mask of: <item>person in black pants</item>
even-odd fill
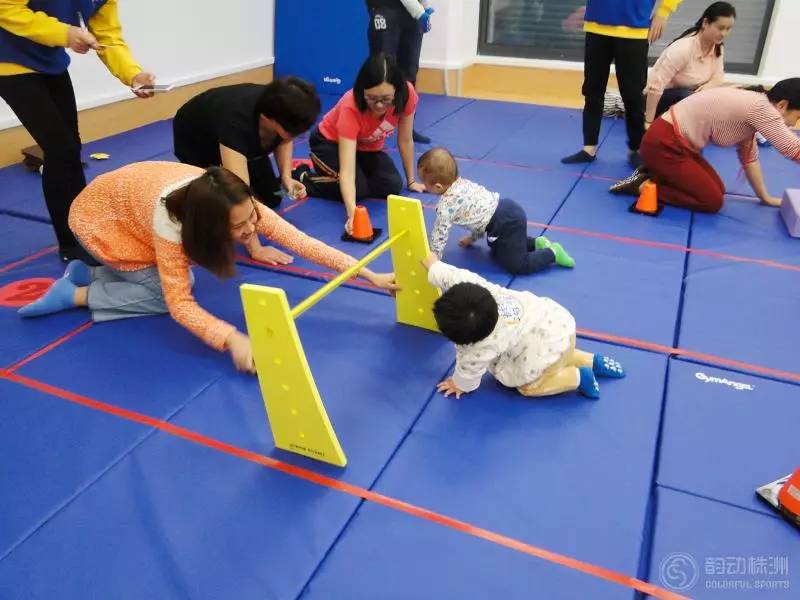
[[[416,87],[416,83],[423,35],[431,30],[430,17],[434,10],[428,6],[430,0],[366,0],[370,18],[368,29],[368,40],[371,55],[382,54],[394,57],[406,80]],[[412,139],[418,143],[429,144],[430,139],[414,130]]]
[[[311,128],[321,111],[320,99],[313,85],[297,77],[286,77],[265,85],[248,83],[212,88],[192,98],[178,110],[173,121],[174,153],[181,162],[204,168],[211,166],[222,166],[235,174],[251,187],[261,202],[271,208],[277,208],[282,199],[282,186],[294,199],[306,197],[306,186],[292,177],[293,138]],[[262,247],[258,236],[251,236],[247,248],[254,259],[271,264],[287,264],[292,261],[290,256],[273,247]],[[273,153],[280,173],[277,177],[270,158]]]
[[[647,60],[649,45],[661,37],[667,18],[682,0],[660,0],[660,5],[651,20],[656,0],[587,0],[584,29],[586,33],[585,46],[583,94],[585,98],[583,117],[583,129],[584,147],[578,153],[563,158],[561,162],[567,164],[591,162],[595,161],[602,118],[605,94],[612,61],[615,65],[617,77],[624,106],[629,149],[628,160],[633,167],[638,167],[640,163],[638,151],[644,132],[644,91],[647,81]]]
[[[78,3],[67,0],[52,0],[46,4],[48,13],[33,10],[16,2],[0,4],[0,95],[43,151],[42,187],[44,197],[57,239],[60,257],[64,261],[79,259],[96,264],[95,260],[82,249],[68,226],[69,209],[74,199],[86,184],[80,153],[81,144],[75,95],[68,69],[70,60],[64,48],[83,54],[94,49],[112,73],[139,97],[153,96],[146,88],[155,84],[155,76],[142,70],[133,58],[121,35],[116,0]],[[80,28],[81,18],[88,28]]]

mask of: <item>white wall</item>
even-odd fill
[[[484,56],[478,57],[477,50],[479,27],[480,0],[432,0],[431,5],[437,10],[432,19],[433,29],[424,39],[421,60],[422,67],[456,69],[465,67],[477,62],[493,64],[509,64],[581,70],[583,66],[579,63]],[[796,61],[800,53],[800,36],[797,31],[797,26],[800,22],[800,0],[776,0],[770,32],[766,43],[759,77],[735,76],[731,79],[746,81],[758,80],[771,83],[786,77],[800,76],[800,64]]]
[[[160,83],[183,85],[274,63],[274,0],[129,0],[120,0],[119,7],[124,36],[135,57],[144,68],[155,73]],[[79,108],[86,108],[132,97],[129,91],[110,74],[94,53],[73,56],[70,68]],[[7,105],[0,99],[0,129],[15,126],[19,124]]]

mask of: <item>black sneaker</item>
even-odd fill
[[[561,164],[576,164],[592,162],[596,160],[596,156],[588,153],[584,150],[580,150],[580,151],[574,154],[568,156],[561,159]]]
[[[414,130],[412,135],[414,143],[426,144],[430,144],[432,139]]]
[[[609,192],[616,194],[623,194],[638,197],[641,185],[649,178],[649,175],[643,167],[638,167],[630,176],[617,182],[609,187]]]
[[[293,173],[294,178],[305,186],[306,190],[307,196],[318,196],[318,190],[315,183],[312,178],[312,170],[306,165],[300,165]],[[294,176],[296,172],[298,176]]]

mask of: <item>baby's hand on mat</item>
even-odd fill
[[[437,384],[437,390],[442,393],[443,393],[445,397],[449,397],[451,394],[455,394],[456,399],[460,399],[461,395],[466,393],[459,388],[458,388],[451,377]]]
[[[466,235],[459,239],[459,243],[458,241],[460,247],[465,248],[469,247],[473,244],[475,240],[473,239],[471,235]]]
[[[421,261],[422,266],[429,270],[432,265],[439,261],[439,258],[437,254],[431,251],[426,258]]]

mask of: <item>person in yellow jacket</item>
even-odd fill
[[[78,244],[67,223],[71,203],[86,184],[80,156],[81,145],[75,96],[68,70],[70,60],[65,50],[69,48],[80,55],[95,50],[110,72],[141,98],[153,95],[146,89],[155,83],[155,75],[144,71],[134,59],[123,38],[117,10],[117,0],[0,0],[0,95],[44,152],[44,166],[42,176],[43,193],[56,235],[62,260],[88,257]]]
[[[649,45],[660,38],[667,20],[683,0],[660,0],[656,10],[656,0],[587,0],[584,20],[585,42],[584,77],[582,92],[585,98],[583,117],[584,148],[578,152],[562,159],[562,163],[568,164],[592,162],[596,158],[605,94],[612,61],[614,65],[624,105],[629,152],[629,162],[636,168],[640,162],[638,151],[644,132],[644,111],[645,105],[643,91],[647,82],[647,62]]]

